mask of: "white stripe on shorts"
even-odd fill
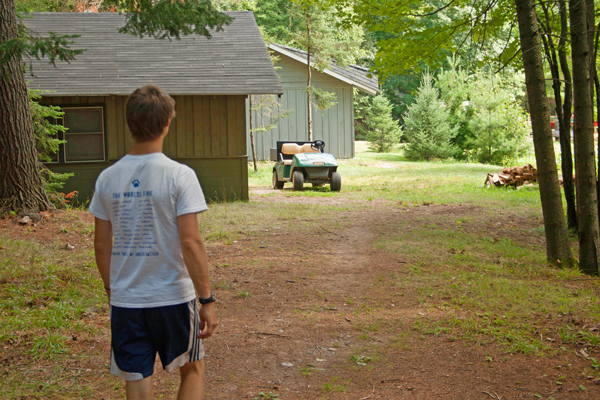
[[[205,355],[205,353],[202,339],[198,339],[197,336],[200,332],[200,319],[197,310],[197,304],[195,299],[188,303],[190,314],[190,335],[188,349],[187,351],[176,358],[165,368],[168,372],[172,372],[175,368],[179,368],[189,362],[194,362],[202,359]]]

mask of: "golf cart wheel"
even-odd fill
[[[341,189],[342,182],[340,173],[336,172],[333,172],[331,178],[330,187],[331,191],[334,191],[339,192]]]
[[[285,183],[278,180],[278,176],[276,170],[274,170],[273,173],[273,188],[276,189],[283,189]]]
[[[303,190],[304,178],[304,177],[301,171],[294,171],[293,176],[293,189],[299,191]]]

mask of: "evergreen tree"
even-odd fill
[[[67,128],[54,122],[61,121],[64,114],[59,106],[47,106],[37,103],[41,97],[42,91],[28,90],[30,110],[34,128],[36,147],[40,161],[45,162],[51,162],[55,160],[60,145],[67,142],[58,138],[60,133],[66,132]],[[71,173],[61,173],[53,172],[42,164],[40,164],[42,180],[45,191],[50,201],[55,207],[59,208],[65,206],[65,194],[60,192],[67,180],[75,174]]]
[[[408,144],[405,150],[405,155],[408,159],[418,160],[446,159],[456,154],[456,147],[450,142],[457,135],[457,128],[452,126],[449,121],[450,115],[448,108],[440,102],[438,90],[434,87],[432,75],[428,72],[423,75],[414,103],[408,109],[408,113],[405,119],[406,129],[405,134],[407,138]]]
[[[373,98],[372,104],[366,113],[367,114],[365,122],[368,128],[367,135],[367,139],[370,143],[370,149],[380,153],[389,151],[393,146],[399,142],[401,135],[401,131],[397,121],[394,120],[391,115],[393,106],[386,97],[381,94]]]

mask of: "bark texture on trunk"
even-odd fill
[[[307,71],[308,75],[307,86],[307,103],[308,111],[307,109],[308,121],[308,141],[312,141],[313,134],[312,125],[312,115],[311,98],[311,94],[309,90],[311,85],[311,58],[310,60],[311,55],[310,38],[310,27],[307,22],[307,33],[308,41],[307,39],[308,44],[307,59]]]
[[[20,57],[16,56],[0,67],[0,210],[13,210],[19,213],[35,213],[46,210],[51,207],[43,187],[35,141],[35,136],[29,106],[28,95],[23,70],[23,64]],[[14,0],[1,0],[0,5],[0,43],[18,37],[17,22]]]
[[[596,119],[600,121],[600,81],[597,69],[595,64],[592,71],[596,96]],[[592,57],[595,61],[597,59],[598,49],[600,38],[600,23],[596,26]],[[595,168],[597,168],[596,183],[596,187],[598,203],[598,208],[599,220],[600,218],[600,182],[597,181],[600,176],[600,162]],[[600,139],[597,145],[598,154],[600,154]]]
[[[563,185],[567,207],[567,221],[569,229],[577,231],[578,225],[575,192],[575,184],[573,178],[573,158],[571,146],[571,125],[572,103],[573,99],[572,94],[572,80],[566,50],[568,30],[568,21],[566,1],[560,0],[559,5],[561,24],[561,32],[558,51],[560,67],[563,74],[565,84],[564,95],[564,101],[562,107],[562,115],[563,119],[560,126],[561,164],[563,179]]]
[[[249,110],[250,116],[249,114],[250,136],[251,146],[253,161],[254,171],[256,172],[258,171],[257,167],[256,152],[255,147],[254,134],[253,130],[254,128],[253,123],[253,119],[252,100],[253,96],[251,94],[249,97]]]
[[[590,65],[591,49],[588,42],[588,24],[586,0],[570,0],[571,44],[573,76],[574,108],[574,129],[576,169],[576,187],[578,199],[579,241],[580,252],[579,267],[586,274],[598,275],[598,245],[599,235],[597,194],[596,189],[596,173],[592,97],[591,88],[593,83],[590,71]]]
[[[557,167],[555,163],[553,141],[549,122],[550,115],[546,91],[541,49],[539,28],[534,1],[530,0],[515,0],[526,80],[526,85],[531,118],[536,159],[538,170],[539,183],[546,238],[546,250],[548,261],[553,264],[569,263],[571,259],[571,254],[558,179]]]
[[[313,130],[312,123],[313,122],[312,118],[311,95],[310,91],[307,91],[307,106],[308,112],[307,110],[308,120],[308,141],[312,141],[313,134]],[[311,84],[311,77],[310,54],[310,50],[308,53],[308,77],[307,88],[310,88]]]

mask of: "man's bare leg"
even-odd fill
[[[181,378],[181,382],[177,400],[200,400],[204,399],[204,386],[203,382],[204,376],[204,363],[202,359],[195,362],[187,363],[184,366],[180,368]]]
[[[127,400],[152,400],[152,376],[140,380],[132,381],[126,381],[126,392]]]

